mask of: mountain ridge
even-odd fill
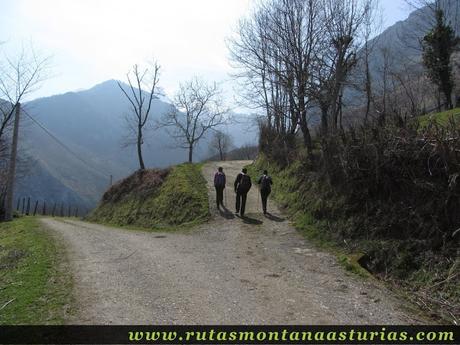
[[[45,127],[51,136],[25,116],[21,123],[21,149],[34,160],[34,165],[26,178],[16,181],[17,198],[30,197],[35,200],[47,200],[51,202],[78,204],[89,209],[95,206],[103,193],[109,186],[111,178],[115,181],[128,175],[139,168],[134,147],[122,147],[127,131],[125,115],[129,113],[130,104],[120,90],[117,80],[110,79],[99,83],[88,89],[77,91],[71,91],[52,96],[43,97],[24,103],[23,107],[29,115]],[[187,154],[185,150],[177,148],[171,136],[163,129],[145,132],[146,140],[143,147],[144,159],[147,167],[162,168],[187,161]],[[154,98],[151,119],[155,121],[172,106],[165,98]],[[248,126],[244,123],[232,125],[224,130],[233,132],[238,141],[246,140],[247,134],[242,130]],[[196,160],[206,159],[208,141],[204,140],[196,149]],[[255,142],[255,132],[250,141]],[[58,143],[52,136],[58,139],[62,144]]]

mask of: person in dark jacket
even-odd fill
[[[262,201],[263,213],[267,215],[267,205],[268,197],[271,192],[271,186],[273,183],[271,178],[268,174],[268,170],[263,170],[263,175],[259,178],[258,183],[260,186],[260,192]]]
[[[247,169],[243,168],[241,173],[238,174],[234,183],[234,188],[236,195],[236,213],[240,213],[240,216],[243,217],[245,212],[245,207],[246,203],[247,195],[252,185],[250,177],[247,173]]]
[[[215,173],[214,178],[214,184],[216,191],[216,199],[217,207],[219,210],[219,208],[221,204],[224,208],[223,201],[223,195],[226,183],[226,177],[223,171],[223,167],[219,167],[217,172]]]

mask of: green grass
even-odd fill
[[[338,261],[341,266],[347,271],[358,275],[364,278],[368,278],[370,275],[371,277],[370,273],[361,266],[358,261],[361,258],[362,254],[350,254],[346,255],[342,253],[338,255]]]
[[[205,222],[209,217],[209,205],[206,182],[201,173],[202,164],[183,164],[172,167],[163,183],[146,193],[140,193],[142,185],[136,186],[136,191],[127,191],[122,198],[114,202],[102,202],[88,218],[87,220],[113,226],[121,226],[135,230],[170,231],[187,228],[191,226]]]
[[[49,234],[40,227],[36,218],[26,217],[5,223],[0,223],[0,309],[0,324],[62,324],[71,299],[71,280],[69,274],[63,271],[60,261],[62,255]]]
[[[418,117],[418,119],[420,126],[425,127],[432,122],[442,126],[446,126],[452,118],[454,120],[458,123],[460,119],[460,108],[456,108],[454,109],[437,113],[429,114]]]

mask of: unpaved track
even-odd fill
[[[219,164],[223,166],[228,178],[226,196],[229,209],[234,212],[234,195],[232,185],[234,178],[247,160],[207,164],[202,171],[208,182],[213,220],[188,233],[165,233],[122,230],[76,221],[42,220],[63,242],[67,250],[75,282],[76,313],[67,322],[82,324],[331,324],[376,324],[417,323],[421,321],[409,315],[403,302],[371,279],[365,280],[347,273],[338,264],[332,255],[319,251],[309,244],[293,229],[274,205],[269,203],[272,218],[266,218],[261,214],[256,187],[249,193],[246,213],[249,219],[243,220],[230,213],[218,213],[214,205],[213,174]]]

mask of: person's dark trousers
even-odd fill
[[[215,187],[216,191],[216,203],[218,208],[220,204],[221,205],[223,206],[223,195],[224,187],[217,187],[217,186]]]
[[[260,193],[261,193],[262,205],[263,209],[263,213],[266,214],[267,212],[267,205],[268,197],[271,191],[269,190],[261,190]]]
[[[236,197],[236,212],[239,212],[241,216],[244,216],[245,210],[246,201],[247,197],[247,193],[243,193],[237,192]]]

